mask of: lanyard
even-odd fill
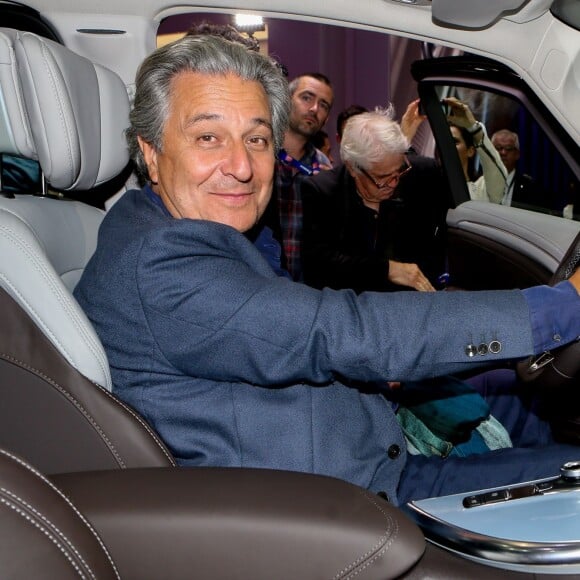
[[[319,163],[315,160],[311,167],[295,159],[288,154],[284,149],[280,149],[278,155],[278,159],[283,162],[293,167],[298,170],[302,174],[310,176],[319,173],[320,171]]]

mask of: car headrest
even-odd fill
[[[0,152],[38,160],[46,180],[54,188],[60,190],[85,190],[104,183],[120,174],[127,164],[129,157],[124,131],[129,124],[129,98],[123,82],[114,72],[90,61],[59,44],[31,33],[0,28]]]
[[[36,158],[29,122],[25,110],[20,84],[17,79],[16,62],[13,47],[17,32],[10,29],[0,29],[0,153],[32,158]]]

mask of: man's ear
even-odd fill
[[[158,183],[158,174],[157,155],[157,151],[154,146],[144,140],[138,135],[138,143],[144,158],[145,163],[147,167],[148,173],[152,183]]]

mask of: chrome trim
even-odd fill
[[[542,566],[567,565],[580,565],[580,541],[568,542],[534,542],[513,540],[489,536],[458,527],[432,515],[417,506],[413,501],[406,505],[411,511],[411,516],[422,529],[427,539],[445,548],[462,554],[496,563]]]

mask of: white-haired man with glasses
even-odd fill
[[[302,186],[304,225],[302,252],[305,282],[315,287],[351,288],[358,292],[367,290],[382,291],[409,289],[434,291],[439,276],[444,272],[444,238],[447,201],[439,166],[434,159],[419,156],[409,150],[409,140],[401,126],[393,118],[393,106],[355,115],[347,121],[341,143],[342,165],[304,181]],[[415,107],[415,102],[410,104],[406,114]]]

